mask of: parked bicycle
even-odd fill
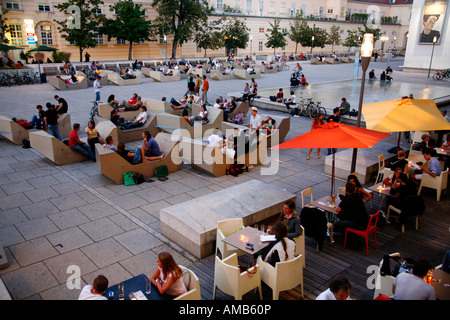
[[[98,103],[100,102],[96,101],[92,101],[93,105],[90,111],[89,121],[94,121],[94,117],[99,115],[98,108]]]
[[[433,79],[437,81],[450,78],[450,68],[449,68],[445,70],[438,70],[432,77]]]
[[[315,104],[312,97],[305,100],[309,101],[306,103],[304,103],[305,99],[302,98],[301,99],[301,106],[299,106],[299,114],[306,117],[311,117],[309,118],[314,119],[317,114],[318,113],[322,114],[325,118],[327,114],[325,108],[320,106],[321,102],[319,101],[318,100]]]

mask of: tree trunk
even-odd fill
[[[174,41],[172,44],[172,54],[171,58],[175,59],[176,57],[177,43]]]
[[[133,43],[134,42],[130,41],[129,50],[128,56],[128,60],[132,60],[132,53]]]
[[[297,54],[298,42],[296,42],[295,53],[296,54]]]
[[[207,55],[207,49],[205,47],[205,52],[204,56],[206,59]]]
[[[80,62],[83,62],[83,48],[81,47],[79,47],[80,58]]]

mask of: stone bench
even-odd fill
[[[45,73],[47,75],[54,76],[59,75],[61,74],[58,69],[58,67],[54,66],[56,67],[43,67],[43,73]]]
[[[328,64],[338,64],[342,63],[341,60],[336,60],[335,58],[331,57],[327,57],[326,59],[325,57],[325,62]]]
[[[86,76],[82,73],[78,73],[76,77],[78,82],[72,84],[68,84],[60,79],[67,80],[71,78],[67,76],[65,77],[54,76],[48,77],[48,82],[56,89],[62,91],[69,90],[73,90],[84,89],[88,87],[88,83],[87,76]]]
[[[171,70],[173,74],[172,76],[166,75],[159,71],[154,71],[148,68],[142,68],[141,70],[145,77],[146,76],[152,78],[154,81],[159,82],[166,82],[177,81],[181,80],[180,70],[174,70],[170,69],[170,72]]]
[[[256,74],[250,74],[246,71],[248,70],[240,69],[234,69],[234,74],[236,77],[237,78],[243,80],[251,80],[252,78],[256,79],[260,79],[261,77],[261,70],[260,70],[256,68],[254,69],[255,73]]]
[[[220,71],[222,70],[215,69],[213,70],[211,70],[210,75],[211,79],[214,80],[220,81],[223,80],[230,80],[235,79],[234,70],[232,70],[230,74],[225,74],[225,75]]]
[[[296,202],[296,196],[275,185],[256,180],[251,180],[246,182],[160,210],[160,219],[161,233],[166,237],[200,259],[215,253],[216,230],[218,221],[235,218],[242,218],[245,226],[251,225],[276,216],[282,211],[283,205],[288,199]]]
[[[156,128],[157,121],[156,114],[147,111],[148,117],[147,121],[145,122],[143,126],[126,130],[120,130],[122,129],[117,130],[118,134],[118,141],[125,143],[135,141],[142,140],[142,132],[148,130],[154,138],[161,130]]]
[[[53,162],[58,165],[64,165],[87,160],[88,159],[79,153],[74,151],[67,145],[53,136],[42,130],[38,130],[29,133],[31,147],[46,157]]]
[[[132,172],[137,172],[142,174],[146,178],[150,178],[154,176],[156,167],[167,165],[169,173],[178,171],[182,165],[182,161],[178,162],[174,161],[178,152],[178,141],[172,141],[170,135],[163,133],[158,133],[155,137],[155,139],[158,143],[161,152],[165,155],[163,159],[145,162],[133,165],[116,152],[104,147],[100,144],[96,144],[96,161],[98,170],[104,175],[113,181],[118,184],[123,184],[123,173]]]
[[[219,147],[208,146],[208,143],[197,139],[192,139],[183,137],[180,141],[179,151],[181,160],[195,168],[217,177],[226,175],[226,172],[235,161],[241,164],[256,166],[260,165],[266,162],[267,152],[267,135],[261,134],[259,137],[259,144],[249,147],[249,152],[245,154],[245,149],[238,149],[238,155],[236,159],[225,156]],[[246,137],[242,137],[242,141],[248,141],[248,134]],[[213,133],[211,129],[208,133],[204,133],[209,135]]]
[[[122,86],[127,85],[136,85],[141,84],[142,80],[141,77],[142,73],[133,71],[130,70],[129,73],[136,76],[136,78],[132,79],[124,79],[117,73],[108,73],[108,80],[112,83],[116,85]]]
[[[325,59],[321,59],[323,60],[321,61],[314,57],[312,57],[310,61],[310,64],[313,65],[326,64],[326,63]]]

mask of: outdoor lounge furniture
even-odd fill
[[[383,264],[383,259],[379,262],[379,266],[376,272],[375,288],[374,293],[373,299],[377,298],[380,294],[385,295],[391,298],[394,296],[392,289],[393,283],[395,279],[395,277],[391,275],[381,275],[381,268]],[[389,254],[390,257],[400,257],[400,253],[396,252],[397,253]]]
[[[278,300],[280,292],[292,289],[300,285],[301,287],[301,297],[303,298],[304,294],[303,291],[303,269],[302,262],[303,258],[301,254],[290,260],[276,263],[274,267],[269,263],[262,260],[261,256],[258,257],[257,264],[260,268],[261,280],[271,288],[273,293],[273,300]]]
[[[154,138],[160,131],[160,129],[155,128],[156,123],[156,115],[153,113],[147,111],[148,115],[148,119],[147,120],[144,124],[143,126],[126,130],[120,130],[122,129],[117,130],[118,134],[118,138],[119,142],[123,142],[125,143],[140,140],[142,140],[142,132],[146,130],[148,130]]]
[[[284,204],[288,200],[296,201],[296,196],[280,187],[269,183],[251,179],[243,183],[177,204],[160,210],[160,217],[161,233],[166,237],[192,254],[196,257],[201,259],[215,253],[216,249],[215,241],[218,221],[234,218],[242,218],[245,226],[251,225],[276,216],[281,212]],[[201,210],[198,209],[201,203]]]
[[[146,98],[142,98],[143,103],[147,108],[149,111],[157,113],[165,113],[177,115],[181,115],[182,113],[182,109],[174,109],[169,102],[165,101]]]
[[[64,76],[60,78],[59,77],[61,76],[52,76],[48,77],[48,81],[52,86],[58,90],[64,91],[65,90],[71,90],[84,89],[88,87],[88,85],[87,76],[80,74],[76,76],[78,83],[68,84],[61,80],[62,79],[66,80],[70,78]]]
[[[191,270],[185,267],[180,265],[179,267],[182,269],[183,273],[182,277],[184,283],[187,290],[187,292],[181,295],[174,298],[174,300],[201,300],[201,296],[200,283],[198,278],[196,274]]]
[[[142,174],[146,178],[154,177],[156,168],[165,165],[167,166],[169,173],[177,172],[181,167],[182,163],[175,163],[173,160],[178,152],[178,141],[172,141],[170,135],[164,133],[160,133],[155,136],[155,139],[158,143],[161,153],[164,154],[164,158],[159,160],[149,161],[133,165],[116,152],[104,147],[100,144],[96,144],[96,150],[97,168],[101,173],[113,181],[118,184],[123,184],[123,174],[129,172],[136,172]]]
[[[221,123],[223,119],[223,111],[219,109],[212,107],[207,107],[208,113],[208,123],[202,123],[202,121],[195,121],[194,125],[192,126],[184,119],[180,116],[171,114],[164,113],[160,113],[156,114],[157,122],[157,128],[164,132],[181,136],[189,138],[195,138],[202,137],[206,130],[210,129],[219,128]],[[197,105],[193,105],[192,110],[192,115],[198,115],[199,108]]]
[[[353,58],[347,57],[342,57],[341,59],[342,63],[353,63],[355,62]]]
[[[33,131],[38,131],[35,129],[26,129],[11,119],[5,116],[0,115],[0,134],[15,144],[21,145],[23,139],[29,139],[29,133]],[[72,129],[71,125],[70,114],[66,113],[59,116],[58,123],[61,135],[64,138],[68,138],[69,134]]]
[[[59,75],[61,74],[58,69],[58,67],[54,66],[52,67],[43,67],[43,73],[44,73],[48,76],[54,76]]]
[[[248,70],[240,69],[236,69],[238,68],[234,69],[234,75],[238,78],[242,80],[251,80],[252,78],[257,79],[261,78],[261,71],[256,68],[254,69],[255,73],[254,74],[250,74],[246,71]]]
[[[111,112],[113,109],[113,107],[106,103],[101,103],[103,104],[98,104],[98,113],[101,118],[108,119],[108,121],[111,117]],[[130,111],[118,111],[118,114],[126,120],[124,121],[130,121],[134,119],[140,113],[140,109],[136,110]]]
[[[341,60],[336,60],[335,58],[331,57],[326,57],[325,60],[326,63],[329,64],[340,64],[341,62]]]
[[[142,73],[144,76],[152,78],[154,81],[161,82],[179,81],[181,78],[180,71],[178,70],[173,69],[169,69],[174,74],[171,76],[162,74],[164,73],[160,71],[154,71],[153,69],[149,68],[141,68]]]
[[[257,166],[265,163],[267,155],[267,136],[263,134],[260,134],[257,147],[255,142],[249,146],[250,151],[246,153],[243,145],[242,149],[238,149],[238,154],[236,158],[232,158],[222,153],[221,148],[209,146],[204,142],[197,139],[192,139],[183,137],[180,141],[180,157],[185,163],[189,163],[192,167],[203,171],[217,177],[226,175],[227,171],[234,162],[247,165],[245,166]]]
[[[313,56],[310,60],[310,64],[313,65],[326,64],[326,63],[325,59],[321,59],[323,60],[321,61],[318,59],[314,57]]]
[[[217,69],[213,69],[215,70],[211,70],[210,75],[211,79],[214,80],[228,80],[235,79],[234,70],[232,70],[230,74],[223,74],[221,70]]]
[[[87,160],[87,158],[81,154],[73,150],[67,145],[53,136],[42,130],[38,130],[36,131],[30,132],[30,144],[32,148],[40,153],[56,164],[59,165],[64,165]]]
[[[233,254],[241,255],[245,255],[247,253],[224,242],[222,240],[244,227],[243,220],[242,218],[234,218],[228,219],[218,221],[217,227],[216,250],[216,256],[220,252],[222,260]]]
[[[424,187],[436,190],[436,193],[437,201],[440,201],[442,191],[444,191],[447,189],[449,168],[445,169],[447,170],[441,172],[440,176],[432,177],[431,175],[427,174],[423,174],[423,176],[420,182],[418,193],[419,195],[421,192],[423,187]]]
[[[108,73],[108,80],[113,84],[121,86],[126,85],[134,85],[141,84],[142,80],[141,77],[142,73],[138,71],[139,72],[131,71],[130,69],[129,73],[136,76],[134,79],[124,79],[117,73]]]

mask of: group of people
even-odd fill
[[[391,67],[389,65],[386,69],[385,71],[384,69],[380,75],[380,81],[391,81],[393,80],[392,75],[393,71]],[[369,73],[369,79],[372,80],[376,80],[377,78],[375,75],[375,71],[376,70],[372,69],[371,70]]]
[[[162,252],[158,254],[156,262],[157,266],[150,279],[151,283],[155,286],[161,295],[165,294],[166,295],[175,298],[187,292],[186,286],[183,280],[183,271],[169,252]],[[103,275],[97,275],[94,279],[92,283],[83,287],[79,295],[78,300],[108,300],[105,294],[109,286],[109,280]]]

